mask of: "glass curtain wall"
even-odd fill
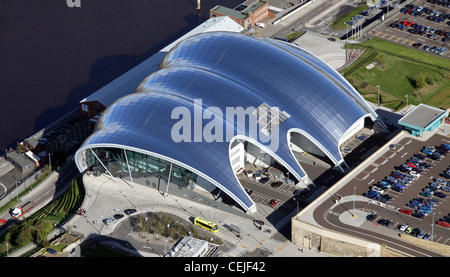
[[[131,171],[131,176],[134,178],[144,177],[145,178],[153,176],[159,177],[167,181],[168,179],[171,163],[165,160],[141,153],[117,148],[94,148],[86,150],[86,156],[88,167],[92,167],[94,171],[99,171],[108,174],[103,165],[106,167],[113,177],[128,177]],[[194,173],[186,169],[175,164],[172,164],[172,173],[169,181],[187,187],[191,182],[195,182],[197,175]],[[129,167],[128,171],[127,160]]]

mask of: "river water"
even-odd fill
[[[4,153],[5,149],[28,137],[78,106],[79,101],[86,97],[138,64],[199,24],[209,18],[209,10],[217,4],[232,8],[239,4],[243,0],[203,0],[200,15],[196,12],[197,0],[81,0],[81,8],[69,8],[64,0],[0,0],[0,154]]]

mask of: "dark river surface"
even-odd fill
[[[203,0],[200,15],[196,12],[197,0],[81,0],[81,8],[69,8],[65,0],[0,0],[0,154],[4,154],[6,148],[12,146],[38,131],[77,107],[80,100],[91,94],[130,69],[209,18],[209,10],[217,4],[232,8],[238,5],[243,0]]]

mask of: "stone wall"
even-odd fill
[[[305,248],[335,256],[344,257],[382,257],[382,245],[340,233],[328,230],[300,221],[294,217],[292,220],[292,242],[297,245]]]
[[[428,249],[435,252],[446,256],[450,256],[450,246],[435,242],[417,238],[409,235],[403,235],[400,237],[404,240],[423,248]]]

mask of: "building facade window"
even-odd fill
[[[117,148],[93,148],[93,149],[86,151],[86,160],[87,164],[94,172],[110,174],[114,177],[127,177],[131,174],[133,179],[142,177],[143,178],[155,176],[168,181],[171,163],[162,159],[141,153]],[[170,182],[186,187],[192,182],[196,183],[197,174],[194,173],[176,164],[172,164]]]

